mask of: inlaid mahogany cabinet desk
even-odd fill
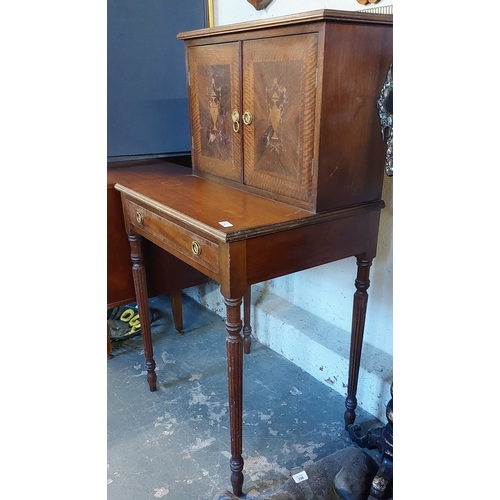
[[[146,277],[140,242],[145,238],[219,283],[226,307],[226,335],[231,451],[230,467],[233,492],[241,496],[243,481],[242,434],[242,375],[243,349],[241,303],[247,289],[253,284],[351,256],[358,262],[354,297],[348,389],[345,417],[346,426],[355,421],[356,395],[369,283],[369,269],[376,252],[384,171],[385,144],[381,138],[376,102],[392,60],[392,15],[323,10],[260,21],[205,29],[178,34],[186,46],[193,166],[192,174],[175,164],[116,183],[121,195],[126,229],[131,246],[136,297],[141,318],[148,318]],[[148,320],[142,325],[149,389],[156,390],[156,376]]]

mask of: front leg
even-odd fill
[[[367,290],[370,284],[369,277],[370,267],[372,263],[372,259],[366,259],[364,254],[356,256],[358,269],[357,273],[357,277],[355,281],[356,291],[354,296],[350,348],[349,370],[348,381],[348,392],[345,404],[346,410],[344,414],[345,428],[354,423],[355,419],[355,410],[357,406],[357,401],[356,396],[360,364],[365,322],[368,297]]]
[[[229,412],[231,451],[230,467],[231,471],[231,481],[233,492],[236,496],[241,496],[244,477],[242,472],[244,463],[242,456],[242,409],[243,387],[243,341],[240,333],[242,328],[241,317],[241,306],[242,298],[236,299],[223,298],[226,306],[226,321],[225,323],[227,335],[226,341]]]
[[[141,248],[141,237],[136,234],[129,234],[128,238],[131,248],[132,271],[135,291],[136,299],[138,305],[145,359],[145,364],[147,371],[147,381],[149,385],[150,391],[156,391],[156,384],[157,378],[155,370],[156,365],[153,356],[152,338],[151,333],[148,298],[146,276]]]

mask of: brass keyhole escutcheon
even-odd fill
[[[249,111],[245,111],[243,115],[243,121],[246,125],[250,125],[251,124],[253,119],[252,115]]]
[[[194,254],[198,256],[200,255],[202,251],[201,246],[197,241],[193,241],[191,245],[192,250],[193,254]]]
[[[234,109],[236,110],[233,110],[231,116],[233,123],[233,131],[236,133],[238,133],[240,128],[240,124],[239,122],[240,116],[238,110]]]
[[[136,215],[136,219],[139,224],[143,224],[144,218],[143,219],[143,214],[139,212],[137,212]]]

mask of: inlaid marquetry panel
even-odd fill
[[[316,95],[317,61],[317,33],[271,39],[246,41],[243,46],[243,111],[249,111],[252,116],[252,124],[244,126],[244,184],[309,202],[313,194],[312,185],[314,174],[313,164],[314,124]]]
[[[188,60],[188,78],[191,95],[190,103],[191,109],[191,130],[193,146],[193,164],[196,170],[232,180],[241,181],[241,134],[233,130],[232,110],[240,108],[240,90],[239,43],[234,43],[212,46],[193,47],[189,49]]]

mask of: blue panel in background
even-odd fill
[[[175,38],[179,32],[206,27],[206,0],[108,0],[107,39],[107,87],[108,157],[155,155],[159,156],[190,153],[190,140],[184,43]]]

